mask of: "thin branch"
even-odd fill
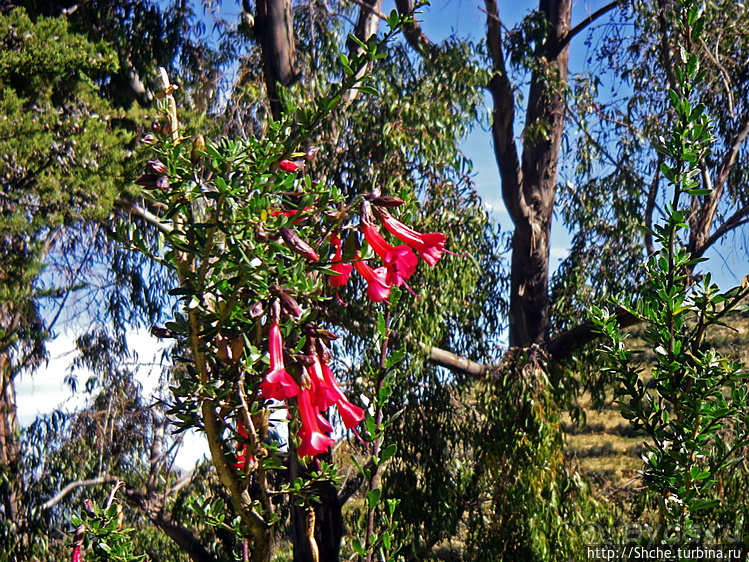
[[[374,6],[372,6],[361,0],[350,0],[354,3],[362,8],[362,11],[368,11],[375,15],[382,20],[387,20],[387,16],[380,11]]]
[[[720,71],[724,85],[725,85],[728,102],[729,110],[731,117],[734,117],[734,108],[735,104],[730,82],[731,82],[729,73],[721,63],[717,60],[717,43],[716,46],[716,56],[712,54],[702,38],[698,39],[704,52]]]
[[[708,237],[703,246],[698,253],[696,253],[695,257],[699,257],[711,246],[718,240],[727,233],[745,224],[749,223],[749,205],[745,205],[721,225],[713,234]]]
[[[150,225],[156,228],[166,235],[172,232],[172,228],[169,224],[164,223],[155,215],[145,209],[142,208],[133,202],[123,198],[120,198],[115,201],[115,205],[127,211],[131,214],[143,220]]]
[[[120,481],[117,477],[110,475],[104,475],[97,478],[86,480],[81,480],[72,482],[67,485],[49,500],[42,505],[42,509],[49,509],[58,503],[73,491],[78,488],[81,487],[91,486],[108,483],[114,483]]]
[[[573,38],[581,32],[589,25],[593,22],[618,6],[622,0],[615,0],[591,14],[571,29],[560,42],[556,53],[555,54],[554,58],[570,43]]]

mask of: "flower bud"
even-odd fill
[[[153,134],[149,133],[142,137],[141,142],[144,144],[149,146],[154,144],[158,142],[158,140]]]
[[[309,148],[308,148],[304,156],[304,159],[308,162],[312,161],[321,148],[317,146],[313,146]]]
[[[151,129],[153,133],[158,134],[163,132],[163,126],[158,120],[154,120],[151,125]]]
[[[93,503],[91,499],[85,499],[83,503],[83,509],[86,514],[90,517],[94,517],[95,516],[95,512]]]
[[[151,188],[156,186],[156,182],[161,178],[154,174],[144,174],[135,180],[135,184],[145,187]]]
[[[317,354],[321,362],[325,364],[329,363],[332,359],[332,356],[328,347],[323,340],[319,339],[315,339],[315,346]]]
[[[302,310],[296,300],[287,293],[278,285],[275,284],[270,287],[271,294],[278,297],[281,303],[282,308],[288,313],[296,318],[300,318],[302,314]]]
[[[319,261],[319,258],[313,248],[299,237],[295,231],[287,227],[281,227],[279,230],[280,234],[287,246],[295,252],[311,261]]]
[[[259,317],[263,314],[264,310],[262,302],[258,301],[249,306],[248,311],[250,317],[255,318]]]
[[[375,198],[371,200],[371,205],[376,206],[388,208],[395,208],[405,203],[404,201],[398,197],[392,196],[381,196]]]
[[[197,135],[193,141],[190,155],[191,165],[196,166],[201,158],[200,152],[204,152],[206,147],[205,140],[203,135]]]
[[[162,192],[166,192],[169,188],[170,184],[170,179],[166,176],[160,176],[156,182],[156,187],[162,191]]]
[[[148,167],[150,171],[156,174],[161,175],[166,175],[168,171],[166,164],[158,160],[152,160],[148,162]]]
[[[295,360],[299,363],[306,367],[312,366],[315,362],[316,356],[312,354],[300,354],[295,354]],[[304,377],[303,378],[304,381]]]

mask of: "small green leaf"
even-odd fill
[[[370,510],[374,509],[380,499],[381,495],[381,489],[377,488],[371,490],[367,495],[367,499],[368,505]]]

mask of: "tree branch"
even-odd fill
[[[455,372],[482,378],[492,367],[478,363],[445,350],[418,342],[420,349],[428,354],[428,361],[433,364],[450,369]]]
[[[507,74],[505,60],[503,52],[501,30],[502,24],[500,19],[496,0],[485,0],[487,19],[487,42],[493,66],[493,76],[487,86],[492,95],[493,101],[492,135],[495,151],[495,158],[500,172],[503,198],[511,219],[516,223],[527,214],[527,206],[524,201],[522,190],[523,179],[514,134],[514,126],[515,110],[513,90]]]
[[[411,0],[395,0],[396,7],[401,15],[409,16],[409,20],[403,26],[404,35],[408,43],[414,50],[423,55],[428,53],[433,48],[433,44],[428,38],[415,18],[414,8]]]
[[[574,351],[597,339],[599,335],[596,331],[596,326],[591,322],[585,322],[565,332],[550,341],[547,347],[547,352],[552,359],[557,362],[567,358]],[[627,311],[618,307],[615,313],[620,328],[624,328],[638,324],[641,320]]]
[[[713,234],[708,237],[703,246],[700,253],[693,257],[700,257],[707,249],[728,232],[745,224],[749,223],[749,203],[738,210],[717,229]]]
[[[116,206],[143,220],[148,224],[156,228],[166,235],[172,232],[172,226],[162,222],[158,217],[147,210],[140,207],[132,201],[122,198],[118,198],[115,202]]]
[[[117,477],[110,475],[103,475],[94,479],[74,481],[70,483],[63,488],[54,496],[42,505],[42,509],[49,509],[58,503],[77,488],[102,484],[107,483],[113,483],[119,481]]]
[[[558,55],[571,41],[571,40],[593,22],[618,6],[622,0],[613,0],[613,1],[596,11],[580,22],[569,31],[561,41],[555,55]]]

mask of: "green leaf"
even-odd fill
[[[395,455],[397,451],[397,446],[394,442],[393,444],[391,444],[382,451],[380,457],[380,463],[384,463]]]
[[[381,495],[381,489],[377,488],[371,490],[367,495],[367,499],[368,505],[370,510],[374,509],[380,499]]]

